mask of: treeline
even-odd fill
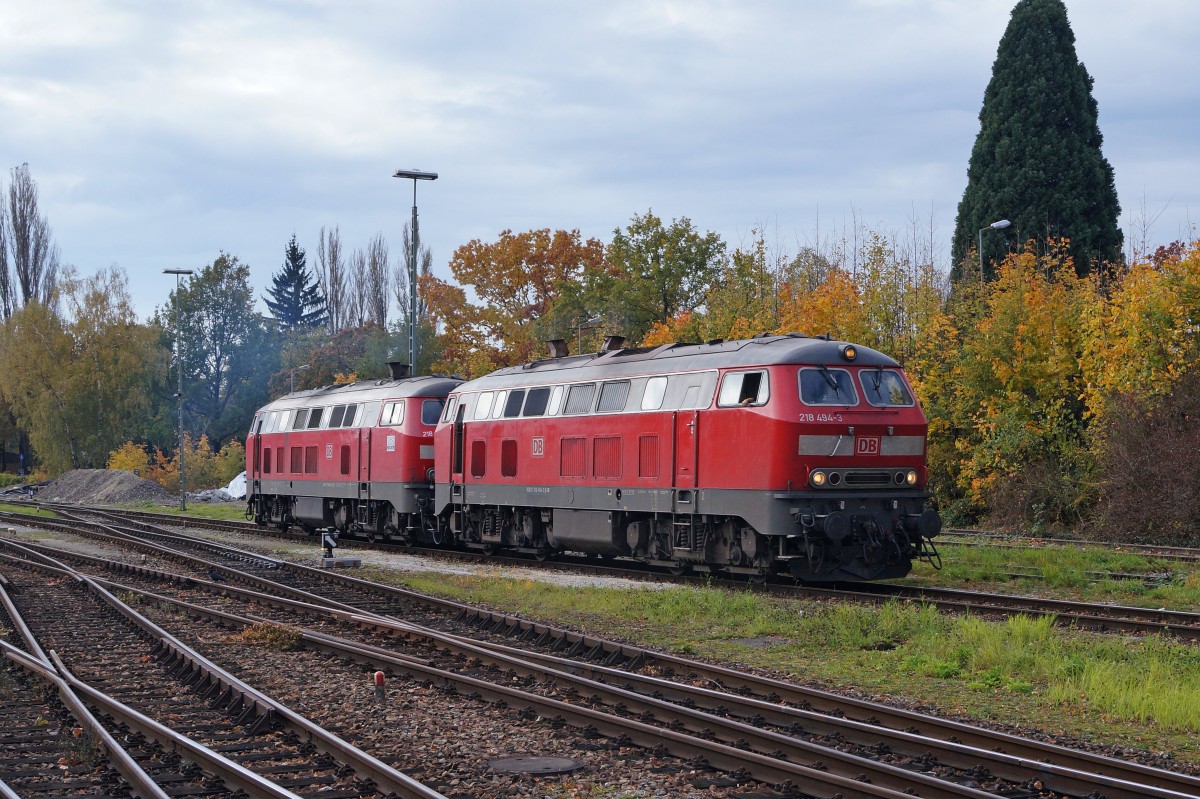
[[[666,224],[650,213],[636,217],[606,245],[563,231],[503,232],[495,242],[473,242],[456,251],[450,265],[458,286],[427,277],[423,289],[439,333],[440,369],[473,375],[538,356],[543,338],[562,338],[594,351],[604,333],[620,333],[641,344],[740,338],[763,332],[827,333],[890,353],[906,366],[930,420],[929,457],[935,491],[949,523],[1011,525],[1034,530],[1063,527],[1122,538],[1200,545],[1200,477],[1190,465],[1200,446],[1200,346],[1200,241],[1176,244],[1080,275],[1067,239],[1031,241],[981,274],[977,253],[969,253],[952,284],[932,263],[932,238],[888,236],[857,226],[795,253],[767,243],[760,231],[730,253],[715,234],[699,232],[686,218]]]
[[[419,370],[472,376],[542,356],[546,339],[558,338],[591,352],[610,333],[640,344],[738,338],[765,332],[827,333],[890,353],[906,366],[931,422],[929,452],[935,490],[949,522],[1080,527],[1129,538],[1198,544],[1200,478],[1190,464],[1199,443],[1200,377],[1196,319],[1200,318],[1200,242],[1180,243],[1080,277],[1066,241],[1042,240],[1007,255],[982,281],[975,253],[968,254],[954,283],[935,264],[935,237],[916,221],[905,235],[874,232],[858,222],[792,249],[756,230],[734,247],[682,217],[667,222],[650,211],[636,215],[606,243],[564,230],[502,231],[494,241],[470,241],[451,254],[451,282],[430,275],[431,254],[421,252],[418,285]],[[136,319],[125,274],[115,267],[86,278],[59,262],[34,194],[20,218],[40,232],[40,272],[12,255],[14,215],[7,204],[0,315],[0,456],[9,472],[23,465],[47,476],[80,467],[131,467],[176,486],[179,401],[195,479],[224,480],[241,457],[240,446],[255,408],[284,393],[338,382],[385,377],[387,360],[403,360],[407,351],[408,263],[391,259],[381,236],[363,249],[344,252],[336,230],[321,230],[315,266],[293,237],[265,294],[257,295],[239,258],[223,253],[185,279],[148,321]],[[13,181],[27,180],[27,170],[13,170]],[[182,363],[183,393],[176,395]]]

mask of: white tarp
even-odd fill
[[[246,473],[243,471],[230,482],[224,489],[231,499],[245,499],[247,492],[247,488]]]

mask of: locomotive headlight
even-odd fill
[[[915,486],[917,484],[918,476],[916,470],[909,470],[906,475],[906,481],[907,485],[911,486]]]
[[[810,476],[810,482],[815,487],[823,487],[826,483],[827,477],[825,473],[821,471],[813,471]]]
[[[857,348],[853,345],[843,345],[840,349],[840,353],[846,361],[854,361],[857,356]]]

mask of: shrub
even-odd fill
[[[1099,533],[1108,538],[1187,546],[1200,546],[1200,504],[1194,500],[1200,493],[1200,472],[1194,468],[1195,454],[1200,448],[1200,370],[1193,369],[1183,376],[1169,395],[1138,400],[1127,394],[1116,395],[1108,404],[1097,426],[1099,500],[1091,518]]]

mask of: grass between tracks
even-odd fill
[[[942,544],[943,568],[939,571],[918,563],[905,583],[921,586],[963,588],[1193,611],[1200,606],[1200,564],[1170,560],[1120,551],[1100,545],[1053,546],[1009,548],[961,546]]]
[[[417,589],[584,629],[595,635],[617,637],[694,656],[714,658],[787,673],[791,679],[879,695],[909,698],[949,713],[1040,729],[1053,734],[1092,737],[1102,742],[1172,752],[1179,758],[1200,762],[1200,748],[1193,740],[1200,729],[1200,649],[1161,639],[1135,639],[1094,635],[1055,627],[1049,620],[1020,617],[1001,622],[940,614],[936,609],[891,603],[880,608],[773,598],[751,593],[707,588],[623,589],[562,587],[530,580],[409,573],[402,582]]]

